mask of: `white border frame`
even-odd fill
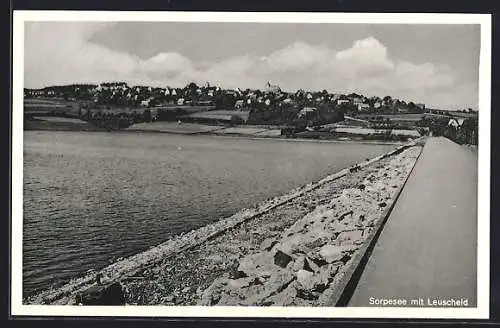
[[[135,317],[246,317],[301,318],[422,318],[455,319],[485,319],[489,317],[490,277],[490,242],[490,165],[491,51],[491,14],[431,14],[397,13],[384,14],[368,13],[303,13],[207,12],[141,12],[69,11],[14,11],[13,22],[13,99],[12,126],[12,210],[11,231],[12,235],[11,262],[11,316],[112,316]],[[140,21],[173,22],[248,22],[271,23],[349,23],[374,24],[481,24],[481,44],[479,74],[479,111],[478,191],[477,308],[413,308],[347,307],[343,308],[327,307],[242,307],[162,306],[91,306],[22,305],[22,235],[23,213],[22,197],[23,187],[23,108],[24,64],[24,21]]]

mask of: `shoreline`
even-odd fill
[[[63,123],[38,120],[25,122],[24,127],[24,131],[42,131],[65,132],[87,132],[91,133],[100,132],[119,134],[131,134],[135,133],[156,134],[192,136],[208,136],[216,138],[241,138],[251,140],[277,140],[293,142],[337,143],[342,144],[359,144],[382,145],[403,145],[408,142],[401,141],[385,140],[374,140],[352,139],[348,140],[330,139],[322,139],[298,137],[287,137],[279,135],[271,135],[265,136],[234,132],[230,133],[226,133],[216,132],[229,128],[224,126],[213,126],[195,123],[187,123],[195,126],[200,129],[209,128],[214,128],[213,130],[203,131],[185,132],[173,129],[171,130],[128,128],[116,131],[107,131],[99,127],[95,127],[89,123],[82,121],[78,123]],[[171,126],[175,127],[178,123],[168,122]],[[276,130],[272,128],[262,128],[262,130]],[[238,126],[237,128],[249,128],[246,126]]]
[[[276,197],[258,204],[253,208],[243,209],[233,215],[198,229],[176,236],[165,242],[148,250],[112,264],[99,271],[104,275],[104,282],[108,284],[116,281],[122,282],[129,277],[133,277],[149,268],[161,266],[159,263],[167,260],[171,257],[180,254],[226,234],[248,221],[252,221],[261,217],[281,206],[285,207],[296,199],[309,194],[323,185],[327,185],[346,176],[352,175],[366,167],[388,158],[409,147],[415,146],[415,141],[399,147],[383,155],[378,156],[368,161],[344,169],[317,182],[310,183],[302,187],[297,188],[282,196]],[[30,296],[22,301],[30,304],[71,304],[76,293],[84,291],[94,284],[94,274],[85,274],[74,279],[64,285],[54,289],[49,289]]]

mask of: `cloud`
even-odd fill
[[[153,76],[159,76],[179,73],[187,70],[191,70],[192,66],[191,61],[187,58],[177,53],[173,52],[169,52],[167,53],[160,53],[146,60],[139,62],[139,66],[138,68],[140,72],[144,72],[146,75]]]
[[[348,76],[356,76],[366,74],[368,75],[376,73],[382,73],[393,70],[395,65],[388,57],[387,48],[376,39],[371,37],[365,39],[355,41],[352,47],[346,50],[341,51],[336,54],[336,68],[341,72]]]
[[[332,57],[333,53],[330,49],[322,46],[312,46],[302,41],[297,41],[289,46],[274,52],[267,57],[260,58],[262,61],[266,63],[270,71],[285,71],[294,70],[301,71],[320,66],[327,65]]]
[[[27,85],[42,86],[46,84],[55,84],[70,83],[76,80],[81,81],[94,81],[98,79],[106,79],[112,76],[122,77],[131,74],[135,69],[138,61],[136,57],[109,49],[86,41],[95,31],[107,25],[98,23],[93,24],[85,23],[66,24],[58,23],[27,23],[25,30],[25,77]]]
[[[80,82],[125,81],[132,84],[144,84],[180,86],[192,81],[202,83],[207,81],[227,87],[260,88],[268,81],[279,84],[283,89],[292,91],[302,88],[308,90],[327,90],[331,92],[360,92],[368,95],[391,96],[444,108],[451,107],[477,107],[477,81],[459,81],[450,66],[427,63],[414,63],[391,57],[388,48],[373,37],[354,41],[350,48],[337,51],[323,45],[312,45],[300,40],[265,56],[243,55],[216,62],[193,62],[182,54],[170,51],[158,53],[150,58],[143,59],[128,53],[115,51],[90,41],[93,34],[109,25],[101,23],[51,23],[27,23],[25,29],[25,87],[42,87],[48,85]]]

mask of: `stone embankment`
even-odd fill
[[[375,230],[379,221],[383,219],[384,212],[411,170],[420,151],[417,147],[407,150],[387,161],[383,167],[378,166],[359,183],[338,191],[322,204],[318,204],[315,208],[277,235],[264,239],[257,248],[238,260],[236,269],[218,278],[207,288],[198,294],[200,305],[240,305],[315,306],[336,305],[330,303],[335,300],[348,268],[352,265],[357,253]]]
[[[348,272],[356,263],[366,244],[373,236],[395,196],[406,180],[421,151],[421,146],[414,143],[384,155],[343,170],[318,182],[311,183],[282,196],[268,200],[250,209],[246,209],[230,217],[196,230],[183,234],[147,251],[117,262],[100,271],[101,284],[115,286],[118,281],[123,288],[125,304],[149,305],[328,305],[343,286]],[[89,274],[74,280],[59,288],[43,292],[24,301],[28,304],[76,304],[76,298],[95,286],[95,274]]]

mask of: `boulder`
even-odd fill
[[[342,223],[336,220],[332,221],[328,227],[329,229],[330,230],[334,232],[339,232],[343,230],[345,230],[345,224]],[[321,245],[322,246],[325,244]]]
[[[261,249],[266,251],[270,251],[275,244],[277,244],[277,240],[274,238],[267,238],[261,243],[260,247]]]
[[[260,252],[262,253],[253,254],[246,256],[240,261],[236,271],[238,274],[232,278],[236,278],[235,279],[253,276],[259,275],[259,273],[265,271],[269,271],[273,269],[273,256],[271,252]]]
[[[214,305],[218,303],[222,296],[222,291],[224,287],[227,283],[227,279],[225,278],[217,278],[209,287],[202,292],[200,299],[198,302],[198,305],[209,306]]]
[[[244,305],[261,305],[268,298],[281,292],[287,288],[291,282],[295,280],[295,276],[291,272],[287,270],[279,270],[272,273],[270,277],[263,287],[262,291],[253,294],[244,301]]]
[[[320,269],[319,268],[313,261],[309,259],[305,256],[301,256],[295,260],[293,264],[292,269],[294,271],[305,270],[311,272],[316,272]]]
[[[349,241],[353,243],[355,243],[359,241],[362,241],[363,237],[363,230],[357,229],[356,230],[344,231],[340,232],[339,236],[338,234],[336,241],[337,240],[340,242],[344,242]]]
[[[262,283],[258,277],[246,277],[248,278],[233,279],[229,280],[228,285],[228,287],[235,289],[240,289],[249,287],[253,285],[262,284]]]
[[[325,245],[320,249],[319,254],[327,263],[331,263],[336,261],[340,261],[344,255],[343,253],[344,251],[344,247],[335,245]]]
[[[322,293],[323,291],[327,289],[333,280],[333,278],[337,273],[341,265],[329,264],[326,268],[322,269],[319,273],[315,275],[314,280],[313,287],[313,291]]]
[[[296,277],[297,281],[303,289],[310,290],[313,288],[314,282],[314,275],[312,272],[305,270],[301,269],[303,270],[299,270],[296,274]]]
[[[322,237],[320,237],[316,238],[310,242],[306,243],[306,247],[311,248],[311,249],[320,247],[324,245],[329,242],[329,238],[328,238],[324,236]]]
[[[328,264],[319,253],[315,251],[312,251],[308,253],[307,256],[317,267],[321,267],[327,264]]]
[[[293,257],[279,249],[278,249],[275,254],[274,257],[274,264],[275,264],[283,268],[285,268],[288,264],[290,262],[293,260]]]
[[[281,292],[277,294],[270,297],[263,302],[262,305],[287,306],[290,306],[295,305],[295,301],[297,296],[296,281],[294,281],[286,288]]]

